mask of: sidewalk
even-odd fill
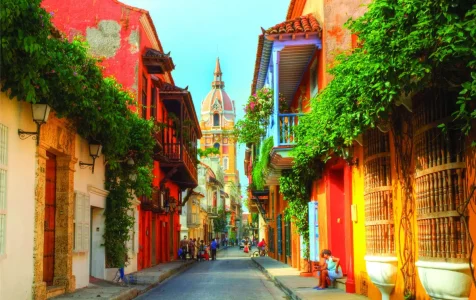
[[[346,293],[339,289],[333,288],[334,289],[316,290],[312,288],[317,286],[317,278],[313,277],[301,277],[299,271],[286,264],[280,262],[268,257],[253,257],[252,260],[261,270],[293,299],[298,300],[318,299],[322,300],[326,299],[331,300],[363,300],[369,298],[359,295]]]
[[[184,271],[192,265],[195,261],[172,261],[174,262],[165,263],[130,274],[126,274],[126,276],[130,281],[129,287],[123,287],[116,284],[98,279],[91,283],[85,288],[79,289],[72,293],[66,294],[53,298],[54,299],[63,300],[76,299],[74,300],[98,299],[121,300],[128,300],[133,299],[139,295],[144,293],[156,286],[173,275]]]

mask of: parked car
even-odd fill
[[[244,249],[245,245],[245,241],[246,240],[242,239],[239,245],[241,251],[241,249]]]

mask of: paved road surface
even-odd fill
[[[261,271],[256,268],[255,264],[251,261],[250,257],[237,247],[234,247],[218,252],[217,261],[207,261],[196,263],[189,269],[183,273],[171,278],[152,290],[136,299],[144,300],[159,299],[187,300],[216,299],[220,300],[237,299],[241,300],[248,299],[258,299],[262,300],[273,299],[288,299],[286,295],[267,278]]]

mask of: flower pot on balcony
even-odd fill
[[[397,274],[397,257],[393,256],[365,256],[366,266],[368,275],[373,284],[379,289],[382,295],[382,300],[389,300],[392,292],[395,286]]]
[[[420,280],[426,292],[432,299],[437,300],[449,299],[454,300],[468,300],[470,294],[472,282],[469,265],[468,263],[453,263],[429,261],[417,261],[416,264]]]

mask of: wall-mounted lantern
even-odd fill
[[[37,128],[36,132],[30,132],[24,131],[20,129],[18,131],[19,137],[23,140],[31,136],[32,136],[32,139],[36,140],[36,143],[38,146],[40,138],[40,133],[41,125],[45,124],[47,122],[51,108],[48,104],[32,104],[32,115],[33,121],[37,124]]]
[[[92,171],[92,173],[94,173],[94,169],[95,161],[101,154],[102,149],[102,145],[98,142],[92,141],[89,144],[89,153],[93,160],[93,162],[91,163],[85,163],[80,161],[79,164],[80,168],[83,169],[87,167],[89,167]]]
[[[353,159],[354,151],[354,147],[352,146],[345,146],[341,149],[343,149],[343,157],[346,161],[349,166],[358,166],[359,160],[358,162],[358,158]]]
[[[171,197],[170,200],[169,204],[170,208],[170,212],[173,212],[171,213],[175,212],[177,204],[177,202],[175,198],[173,197]]]

